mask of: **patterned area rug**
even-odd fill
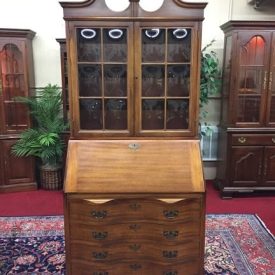
[[[237,274],[242,275],[250,274],[259,275],[275,275],[275,239],[266,229],[260,219],[254,215],[237,215],[207,215],[206,224],[205,270],[205,274],[224,274],[233,275]],[[63,216],[45,216],[43,217],[0,217],[0,274],[65,274],[65,266],[63,220]]]

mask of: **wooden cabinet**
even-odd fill
[[[0,29],[0,134],[1,154],[0,190],[4,192],[11,190],[17,191],[37,188],[34,178],[34,166],[32,158],[17,158],[11,155],[11,147],[19,136],[20,132],[30,126],[30,118],[26,106],[20,103],[16,102],[14,98],[18,96],[26,96],[30,95],[31,91],[34,87],[33,63],[32,54],[32,39],[36,33],[30,30],[8,29]]]
[[[165,140],[70,140],[69,145],[68,163],[65,184],[65,229],[66,251],[66,273],[71,274],[134,274],[154,275],[161,274],[203,274],[204,253],[205,191],[200,155],[199,141]]]
[[[274,82],[275,66],[275,22],[231,21],[221,26],[225,34],[225,44],[223,78],[222,112],[221,123],[221,134],[219,144],[219,156],[220,160],[218,170],[218,180],[221,191],[224,196],[231,196],[233,192],[252,192],[258,190],[275,190],[275,173],[270,170],[273,165],[273,146],[275,146],[275,86]]]
[[[71,123],[72,138],[82,139],[96,137],[111,138],[115,137],[124,138],[141,136],[190,138],[197,137],[198,127],[198,111],[201,34],[201,22],[203,18],[203,9],[206,4],[196,3],[186,3],[176,0],[165,0],[161,8],[154,12],[147,12],[140,7],[138,1],[130,1],[128,8],[120,12],[114,12],[107,7],[104,1],[86,1],[85,5],[77,3],[61,3],[64,10],[64,17],[66,21],[67,35]]]

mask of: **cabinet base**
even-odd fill
[[[0,193],[16,192],[27,191],[32,191],[37,190],[37,183],[35,182],[31,183],[22,184],[4,185],[0,185]]]

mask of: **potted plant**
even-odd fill
[[[68,125],[64,123],[62,115],[62,97],[61,90],[55,85],[48,84],[47,86],[37,91],[36,97],[17,97],[16,100],[27,105],[31,116],[33,120],[33,127],[25,130],[21,133],[19,139],[12,148],[12,152],[17,156],[33,156],[39,159],[40,180],[41,188],[54,190],[62,188],[62,157],[65,144],[62,138],[62,133],[67,129]]]
[[[205,122],[207,115],[207,111],[203,107],[208,104],[210,96],[220,93],[221,85],[221,73],[219,61],[216,52],[212,50],[208,51],[209,47],[211,47],[216,40],[213,40],[203,48],[201,52],[201,66],[200,89],[200,127],[202,123],[206,126],[208,126],[207,122]],[[212,130],[208,127],[206,127],[206,133],[200,129],[200,135],[206,135]]]

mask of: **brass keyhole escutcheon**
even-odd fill
[[[141,145],[137,143],[131,143],[128,145],[129,149],[130,149],[134,151],[138,150],[139,149]]]
[[[244,143],[246,142],[246,138],[244,137],[240,137],[239,136],[238,141],[243,144]]]

